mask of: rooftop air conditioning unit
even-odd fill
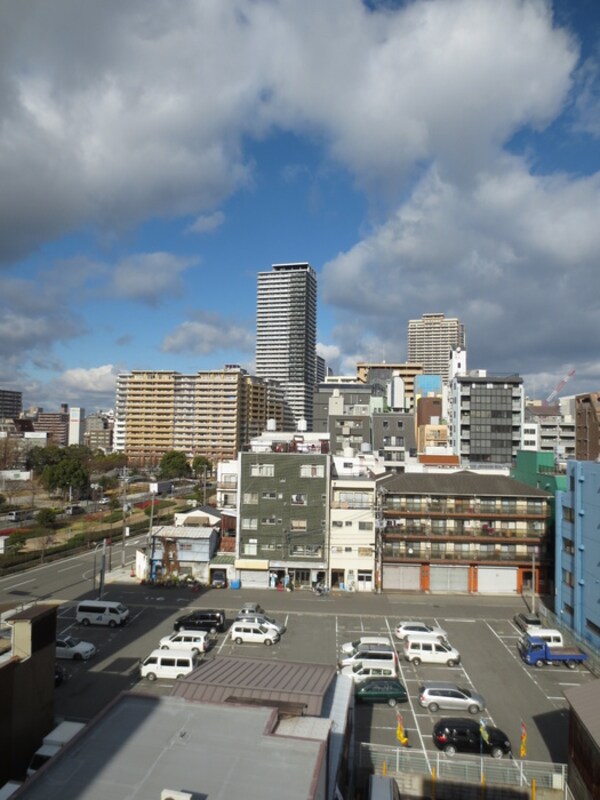
[[[166,789],[161,790],[161,796],[160,800],[193,800],[193,796],[192,793],[174,790]]]

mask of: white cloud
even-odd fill
[[[220,211],[213,212],[215,213],[200,216],[187,228],[188,232],[199,233],[206,233],[214,231],[224,223],[225,219],[224,213]]]
[[[212,353],[230,350],[239,350],[243,352],[251,352],[254,347],[254,333],[247,328],[221,318],[213,314],[202,314],[198,319],[184,322],[175,328],[173,332],[164,338],[162,348],[163,352],[178,353],[190,353],[200,355],[207,355]]]

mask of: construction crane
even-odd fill
[[[550,405],[558,396],[561,391],[564,387],[567,382],[575,375],[575,369],[573,369],[566,374],[547,398],[544,402],[544,405]]]

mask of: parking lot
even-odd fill
[[[431,754],[436,752],[431,739],[433,724],[443,716],[470,716],[447,711],[430,712],[418,705],[418,690],[423,680],[445,680],[478,690],[486,700],[485,721],[504,729],[511,741],[515,757],[519,757],[521,721],[527,726],[527,760],[562,763],[567,761],[567,706],[563,693],[566,689],[595,679],[586,669],[569,670],[563,667],[528,668],[519,658],[515,645],[521,633],[512,622],[513,611],[522,609],[513,599],[484,603],[474,598],[389,598],[351,597],[320,599],[309,593],[283,596],[274,592],[246,592],[243,598],[229,591],[212,591],[196,599],[138,587],[109,587],[106,599],[121,600],[131,608],[132,620],[124,629],[78,628],[75,624],[73,603],[67,603],[60,608],[58,630],[95,643],[100,653],[88,662],[68,664],[72,678],[56,692],[56,713],[69,718],[90,719],[122,689],[161,695],[170,693],[174,682],[165,680],[153,683],[139,680],[139,661],[154,649],[162,636],[172,632],[174,619],[194,606],[224,608],[229,625],[242,599],[257,599],[271,615],[288,626],[280,642],[270,648],[257,644],[235,645],[226,633],[218,634],[207,659],[219,654],[259,657],[278,660],[337,664],[341,644],[367,634],[390,636],[400,653],[400,678],[408,691],[409,701],[395,709],[385,705],[356,705],[356,737],[361,741],[396,747],[397,710],[401,712],[410,747]],[[444,628],[452,645],[461,652],[461,663],[456,667],[408,664],[401,656],[401,643],[392,634],[400,619],[421,619]]]

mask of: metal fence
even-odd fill
[[[564,624],[560,617],[545,606],[542,601],[536,605],[536,610],[543,622],[545,627],[559,630],[563,635],[565,642],[570,645],[574,645],[579,647],[587,653],[588,657],[584,665],[595,677],[600,677],[600,652],[588,641],[574,632],[572,628]]]
[[[360,770],[379,774],[386,773],[390,775],[415,774],[430,778],[435,774],[435,781],[449,781],[475,785],[479,785],[483,782],[488,786],[509,786],[527,789],[531,787],[533,780],[538,789],[544,788],[566,792],[567,769],[566,765],[510,759],[495,759],[487,758],[464,760],[449,757],[442,753],[437,753],[433,755],[404,748],[360,743],[357,759],[357,765]]]

